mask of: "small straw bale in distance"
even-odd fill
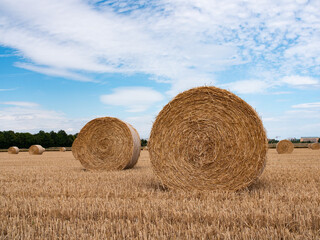
[[[119,170],[131,168],[137,163],[141,149],[141,144],[139,134],[131,125],[116,118],[108,117],[103,117],[94,119],[87,123],[80,131],[72,146],[72,152],[75,158],[78,159],[85,168],[91,170]]]
[[[307,145],[310,150],[311,148],[311,143],[310,143]]]
[[[64,147],[60,147],[59,151],[61,152],[65,152],[66,150],[66,148]]]
[[[40,145],[32,145],[29,149],[29,154],[34,155],[41,155],[45,150],[45,148],[44,148]]]
[[[310,147],[312,150],[320,150],[320,143],[312,143]]]
[[[19,152],[19,148],[15,146],[13,146],[9,148],[8,151],[9,154],[18,154]]]
[[[253,108],[243,100],[229,91],[214,87],[200,87],[191,89],[179,94],[161,110],[153,125],[148,145],[153,170],[164,186],[174,189],[193,190],[227,190],[234,191],[245,188],[254,182],[262,173],[266,163],[266,155],[268,147],[266,134],[261,120]]]
[[[294,145],[291,141],[287,140],[281,140],[281,141],[277,143],[276,148],[276,152],[277,150],[278,154],[290,154],[292,153],[294,149]]]

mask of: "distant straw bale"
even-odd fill
[[[292,142],[288,140],[281,140],[281,141],[277,143],[276,148],[276,149],[279,155],[280,154],[289,154],[293,152],[294,148],[294,146]]]
[[[9,154],[18,154],[19,152],[19,148],[15,146],[13,146],[9,148],[8,151]]]
[[[64,147],[60,147],[59,150],[61,152],[65,152],[66,150],[66,148]]]
[[[261,119],[252,107],[239,97],[228,91],[214,87],[199,87],[183,92],[178,95],[161,110],[153,125],[148,145],[153,170],[162,183],[170,188],[189,190],[229,190],[233,191],[245,188],[251,184],[262,174],[266,161],[266,155],[268,147],[266,135]]]
[[[311,148],[311,143],[310,143],[307,145],[310,150]]]
[[[140,153],[141,144],[139,134],[131,125],[116,118],[109,117],[95,118],[89,122],[83,127],[72,145],[72,152],[75,158],[78,159],[85,168],[91,170],[119,170],[131,168],[137,163]]]
[[[320,148],[320,143],[312,143],[310,147],[312,150],[319,150]]]
[[[32,145],[29,149],[29,154],[34,155],[41,155],[45,150],[45,148],[44,148],[40,145]]]

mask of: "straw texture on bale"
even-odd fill
[[[18,154],[19,152],[19,148],[15,146],[13,146],[9,148],[8,151],[9,154]]]
[[[87,123],[80,131],[72,146],[72,152],[75,158],[78,159],[85,168],[91,170],[119,170],[131,168],[137,163],[140,154],[141,146],[140,138],[138,133],[131,125],[116,118],[108,117],[103,117],[94,119]]]
[[[320,143],[312,143],[310,147],[312,150],[319,150],[320,148]]]
[[[79,148],[77,146],[78,141],[77,138],[73,141],[72,147],[71,150],[72,148],[72,153],[75,159],[78,159],[77,155],[77,151],[75,149]]]
[[[162,109],[153,125],[148,145],[153,170],[164,186],[171,188],[189,190],[229,190],[233,191],[245,188],[255,181],[262,173],[266,163],[266,155],[268,147],[266,134],[261,120],[253,108],[240,98],[228,91],[214,87],[201,87],[188,90],[178,95]]]
[[[29,154],[34,155],[41,155],[45,150],[45,148],[44,148],[40,145],[32,145],[29,149]]]
[[[66,150],[66,148],[64,147],[62,147],[58,150],[61,152],[65,152]]]
[[[278,154],[288,154],[292,153],[294,149],[294,145],[291,141],[287,140],[281,140],[281,141],[277,143],[276,148],[276,152],[277,150]]]

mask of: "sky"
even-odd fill
[[[35,133],[40,130],[55,131],[62,129],[69,133],[76,133],[92,118],[107,116],[116,117],[133,125],[142,138],[148,138],[152,124],[160,110],[177,94],[196,86],[214,86],[229,90],[248,102],[261,117],[269,138],[281,139],[305,136],[320,136],[320,0],[248,0],[244,1],[228,0],[148,0],[124,1],[66,0],[62,1],[42,0],[0,0],[0,131],[10,130]]]

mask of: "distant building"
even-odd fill
[[[300,140],[300,142],[314,142],[314,143],[319,141],[319,137],[301,137]]]

